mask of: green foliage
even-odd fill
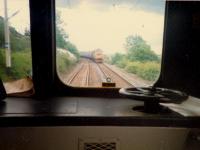
[[[134,61],[146,62],[149,61],[155,61],[159,62],[160,59],[159,58],[153,51],[146,49],[140,49],[142,50],[134,51],[131,55],[131,52],[128,56],[129,60]]]
[[[5,50],[1,49],[0,50],[0,64],[1,66],[5,65]],[[1,69],[0,68],[0,70],[1,70]]]
[[[31,53],[30,46],[31,48],[30,41],[30,31],[26,28],[25,31],[24,35],[23,35],[16,31],[14,27],[9,27],[10,31],[11,48],[12,54],[12,65],[11,69],[7,70],[5,63],[5,55],[4,42],[5,44],[4,37],[4,21],[3,17],[0,17],[0,47],[2,47],[2,49],[0,49],[0,75],[4,82],[19,79],[31,74],[32,69],[31,66]],[[79,53],[75,45],[74,45],[66,40],[68,37],[64,30],[62,29],[60,25],[62,23],[59,14],[56,23],[57,23],[56,32],[56,39],[58,47],[65,49],[69,51],[77,56],[77,58],[79,57]],[[70,56],[66,53],[58,53],[57,57],[57,61],[58,71],[62,73],[68,70],[75,62],[75,60],[70,59]]]
[[[62,53],[58,52],[57,55],[57,67],[58,73],[64,73],[68,71],[70,71],[68,70],[72,68],[71,67],[77,62],[75,60],[71,59],[69,55],[66,53]]]
[[[61,27],[57,26],[56,27],[56,43],[59,48],[65,48],[65,46],[67,45],[66,38],[67,40],[67,36],[65,32]]]
[[[133,73],[138,75],[144,79],[147,80],[151,81],[155,81],[157,79],[160,72],[160,64],[155,62],[148,62],[144,63],[138,62],[131,62],[127,64],[126,68],[125,68],[127,72]]]
[[[123,68],[128,72],[136,74],[146,80],[150,80],[151,81],[156,80],[160,72],[160,57],[155,54],[153,50],[152,52],[150,45],[147,44],[143,39],[141,36],[131,36],[133,35],[126,37],[126,42],[125,47],[127,51],[127,53],[126,54],[122,54],[118,53],[114,54],[111,58],[111,64],[115,65],[121,68]]]
[[[66,49],[70,52],[74,54],[78,59],[79,57],[79,53],[77,47],[73,44],[71,42],[67,41],[68,37],[68,35],[61,26],[62,22],[62,21],[60,17],[60,13],[61,12],[57,11],[56,20],[56,41],[57,47],[61,48]]]
[[[128,62],[128,60],[126,56],[123,57],[118,61],[116,63],[117,66],[121,68],[125,68]]]
[[[142,66],[141,67],[141,63],[137,62],[128,62],[126,67],[125,68],[126,71],[131,73],[138,74],[139,71]]]
[[[137,35],[135,36],[131,35],[126,38],[125,48],[129,51],[135,51],[145,49],[149,50],[151,49],[150,46],[145,42],[147,41],[144,41],[142,37]]]
[[[2,49],[0,49],[0,76],[3,80],[4,82],[22,78],[28,75],[30,75],[31,69],[32,71],[31,64],[31,53],[30,46],[31,48],[30,41],[30,36],[26,36],[21,34],[14,29],[16,28],[10,27],[9,26],[10,33],[11,49],[12,53],[12,57],[11,59],[12,63],[12,67],[8,70],[8,68],[6,68],[5,59],[5,51],[4,46],[5,42],[4,37],[4,18],[0,16],[0,46]]]
[[[7,75],[5,73],[5,53],[3,49],[0,49],[0,78],[5,80]]]
[[[11,74],[15,79],[19,79],[25,77],[25,76],[29,76],[32,70],[31,61],[31,50],[29,49],[26,50],[18,52],[14,52],[12,55],[12,65]]]
[[[126,56],[124,55],[119,53],[115,53],[112,57],[111,55],[111,64],[115,64],[124,57]]]
[[[29,50],[31,46],[30,41],[30,37],[26,36],[23,35],[17,32],[14,28],[10,27],[10,33],[13,33],[11,34],[10,34],[11,46],[11,50],[14,51],[22,51],[29,48]]]
[[[135,36],[131,36],[133,35],[126,37],[126,42],[125,46],[127,51],[128,57],[129,60],[132,61],[138,61],[142,62],[153,61],[159,61],[159,57],[152,51],[150,45],[147,44],[146,41],[144,41],[142,37],[137,35]]]
[[[13,52],[12,55],[12,66],[9,72],[5,66],[5,50],[1,49],[0,50],[0,76],[3,80],[4,81],[9,81],[18,79],[22,78],[26,76],[29,76],[32,69],[31,66],[31,53],[30,49],[25,50],[23,51],[17,52]]]
[[[13,51],[21,51],[23,50],[31,47],[30,42],[30,38],[29,36],[25,36],[16,31],[15,28],[11,27],[9,27],[10,33],[11,49]],[[4,21],[3,17],[0,16],[0,47],[2,47],[3,49],[5,41],[4,38]]]
[[[78,50],[75,45],[68,41],[65,46],[64,48],[66,49],[73,54],[78,58],[80,57],[80,55],[78,51]]]

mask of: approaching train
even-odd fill
[[[97,49],[92,52],[92,57],[94,61],[98,63],[102,63],[103,61],[103,56],[104,58],[103,51],[101,49]]]
[[[90,59],[96,62],[97,63],[102,63],[104,59],[104,57],[103,50],[99,49],[94,50],[89,52],[81,52],[80,55],[81,57]]]

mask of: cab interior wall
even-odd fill
[[[167,7],[165,19],[165,30],[163,50],[161,74],[160,78],[156,85],[165,87],[169,88],[182,90],[194,96],[200,97],[199,91],[200,87],[200,80],[199,76],[200,74],[199,53],[200,55],[199,49],[200,45],[199,44],[199,40],[200,26],[199,22],[200,18],[200,3],[196,1],[167,1]]]

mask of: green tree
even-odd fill
[[[67,44],[66,39],[67,41],[68,36],[64,30],[61,26],[62,22],[63,23],[60,17],[60,13],[61,12],[57,11],[56,18],[56,41],[57,47],[61,48],[65,48],[66,44]]]
[[[159,57],[156,55],[154,51],[152,51],[150,45],[147,44],[146,41],[144,41],[142,37],[137,35],[135,36],[131,35],[126,38],[126,42],[125,47],[127,51],[127,55],[129,60],[132,61],[138,61],[142,62],[151,61],[159,61]]]
[[[21,51],[26,49],[30,49],[31,45],[30,47],[30,37],[24,35],[16,31],[17,30],[13,27],[9,26],[10,33],[11,49],[11,50],[15,52],[16,51]],[[4,48],[5,43],[4,36],[4,18],[0,16],[0,47],[3,48]]]
[[[145,42],[147,41],[144,41],[142,37],[137,35],[133,36],[134,35],[131,35],[126,38],[126,42],[125,46],[126,50],[131,51],[146,49],[150,50],[151,49],[150,46]]]
[[[11,49],[13,51],[21,51],[29,49],[30,50],[31,45],[30,40],[30,36],[26,36],[16,31],[17,30],[13,27],[9,27],[10,31],[10,35]]]
[[[65,48],[70,52],[73,53],[78,59],[80,57],[79,52],[76,46],[70,42],[68,41],[64,47]]]
[[[159,61],[159,57],[152,51],[147,49],[142,49],[138,51],[136,51],[131,55],[129,55],[130,60],[135,61],[145,62],[150,61],[154,61],[158,62]]]
[[[56,20],[56,41],[57,47],[61,48],[66,49],[70,52],[74,54],[75,56],[79,57],[79,53],[77,47],[72,43],[68,41],[68,35],[64,30],[61,25],[62,25],[63,21],[61,20],[60,13],[61,12],[57,11]]]
[[[122,59],[122,58],[126,56],[120,53],[116,53],[112,56],[111,57],[111,64],[117,65],[115,64]]]

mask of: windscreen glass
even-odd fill
[[[56,34],[57,56],[57,71],[60,78],[66,85],[78,87],[121,87],[144,86],[152,85],[158,78],[160,73],[163,35],[164,24],[165,0],[91,0],[56,0]]]
[[[26,91],[32,88],[31,76],[32,76],[31,52],[30,31],[30,25],[29,4],[29,0],[0,0],[0,77],[3,82],[6,89],[7,93],[18,93]]]

